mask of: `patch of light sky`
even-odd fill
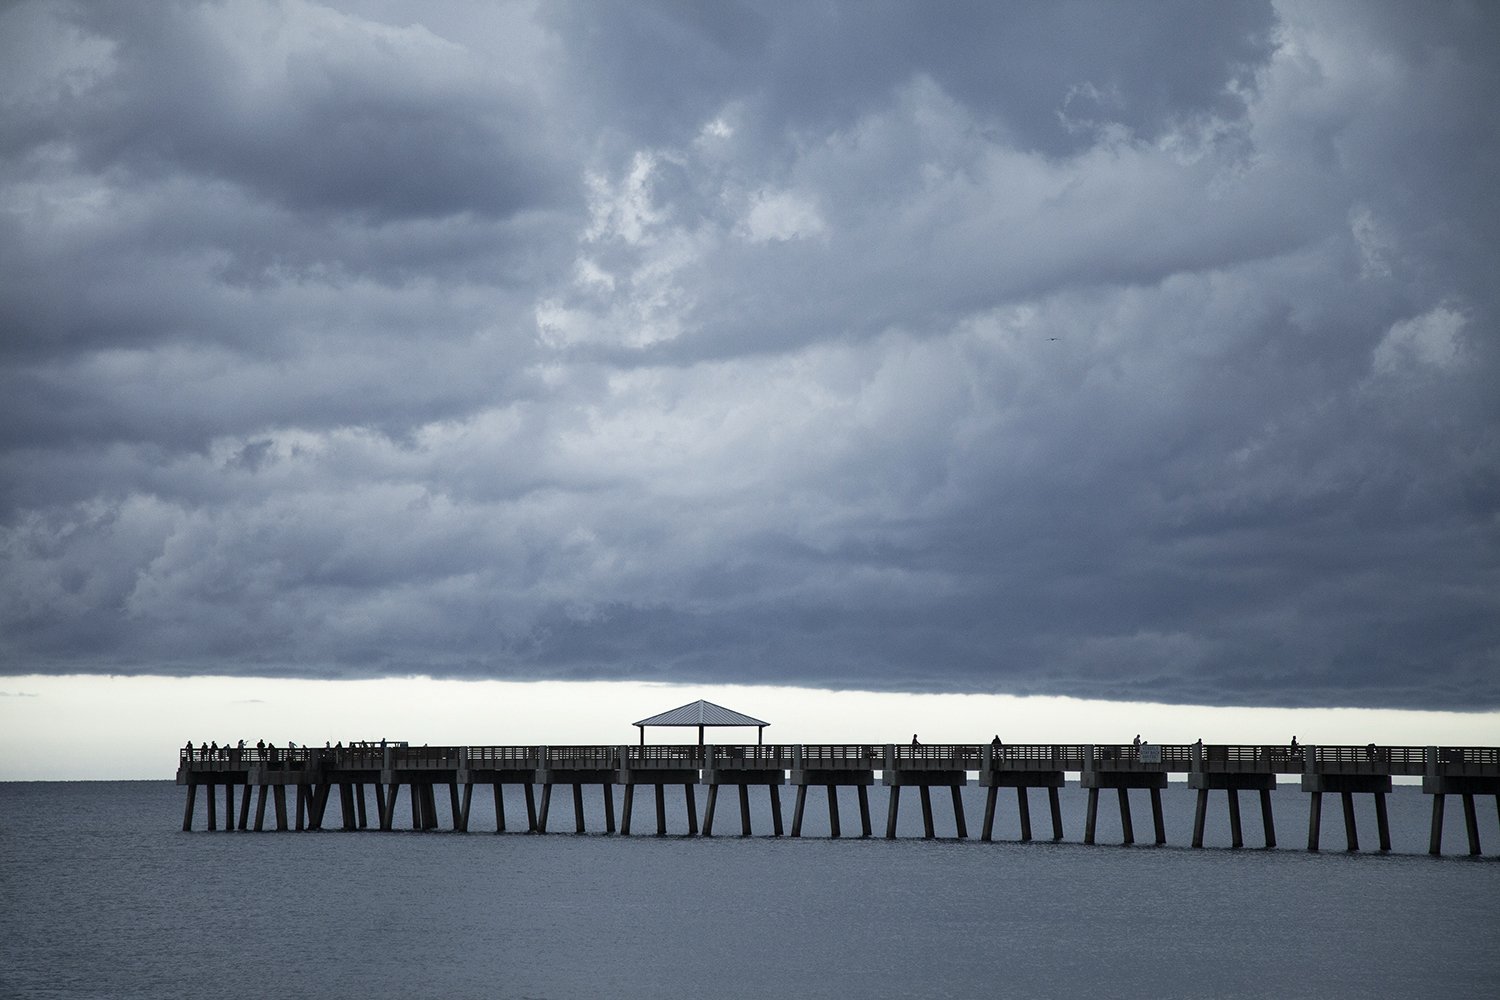
[[[720,685],[683,686],[634,682],[518,682],[437,680],[419,677],[339,681],[210,677],[27,676],[0,678],[0,780],[168,779],[174,774],[178,748],[184,743],[254,741],[308,745],[382,738],[419,744],[628,744],[639,739],[632,722],[702,698],[768,721],[766,743],[908,742],[915,732],[925,743],[985,743],[996,733],[1008,742],[1123,743],[1138,735],[1154,743],[1284,743],[1294,735],[1304,744],[1485,745],[1500,743],[1500,714],[1333,708],[1234,708],[970,694],[913,694]],[[651,729],[647,738],[654,743],[695,742],[694,729]],[[754,742],[754,730],[710,730],[710,743]]]

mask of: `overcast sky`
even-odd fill
[[[0,673],[622,680],[1066,696],[1189,704],[1451,709],[1500,707],[1500,113],[1500,4],[1319,4],[443,3],[14,3],[0,17]]]

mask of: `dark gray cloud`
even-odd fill
[[[1500,86],[1500,16],[1481,5],[1045,4],[643,4],[163,3],[142,11],[40,0],[0,11],[0,671],[396,675],[764,682],[880,689],[1054,693],[1173,703],[1500,707],[1500,357],[1495,338],[1500,132],[1485,98]]]

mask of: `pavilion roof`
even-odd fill
[[[685,727],[708,726],[747,726],[762,727],[770,725],[766,722],[704,700],[700,700],[642,720],[632,724],[639,727],[650,726],[680,726]]]

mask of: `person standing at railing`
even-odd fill
[[[914,733],[912,738],[911,745],[915,747],[920,745],[917,734]]]

